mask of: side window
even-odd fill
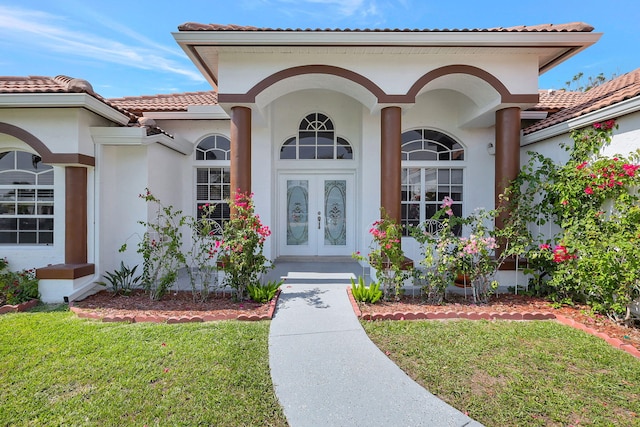
[[[449,136],[438,131],[427,129],[416,129],[402,133],[402,223],[406,236],[408,226],[416,226],[433,216],[439,209],[445,197],[450,197],[453,201],[452,210],[456,216],[462,216],[463,190],[463,171],[465,151],[462,145]]]
[[[53,167],[42,163],[39,156],[31,153],[20,151],[0,152],[0,244],[34,245],[53,245],[54,215],[54,178]]]
[[[213,214],[210,218],[214,220],[222,227],[230,217],[230,212],[227,200],[230,196],[230,140],[224,135],[213,135],[205,138],[197,145],[195,152],[195,182],[196,192],[195,209],[199,219],[202,215],[202,207],[207,204],[215,206]]]
[[[280,152],[280,159],[323,160],[330,160],[353,159],[353,150],[350,143],[344,138],[337,136],[332,119],[321,113],[313,113],[306,116],[300,123],[297,136],[289,138],[282,144]]]

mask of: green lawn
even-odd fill
[[[611,347],[602,340],[577,330],[549,321],[526,322],[486,321],[391,321],[363,322],[364,328],[375,343],[406,372],[430,391],[473,418],[488,426],[640,426],[640,360]]]
[[[186,425],[247,426],[286,425],[286,420],[275,396],[268,368],[268,322],[240,322],[232,321],[175,325],[107,323],[79,319],[67,311],[10,314],[0,316],[0,425],[50,426],[54,425],[111,426],[121,425],[150,426]]]

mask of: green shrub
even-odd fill
[[[383,293],[380,289],[380,284],[373,281],[369,287],[365,287],[365,282],[363,277],[359,276],[357,285],[353,279],[351,279],[351,288],[353,296],[356,301],[374,304],[382,297]]]
[[[0,259],[0,305],[5,304],[17,304],[39,298],[38,285],[38,280],[35,276],[35,269],[24,270],[18,272],[8,271],[8,261],[5,259]]]
[[[247,288],[250,298],[254,301],[260,303],[264,303],[270,301],[275,295],[278,289],[283,283],[282,279],[281,281],[275,282],[277,281],[270,281],[266,284],[261,284],[259,283],[254,285],[248,284]]]

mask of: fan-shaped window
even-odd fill
[[[196,148],[196,160],[230,160],[230,141],[227,137],[220,135],[213,135],[205,138],[200,142]]]
[[[424,129],[406,131],[402,135],[402,160],[429,161],[441,161],[456,160],[460,161],[464,160],[464,148],[456,141],[447,135],[434,130]]]
[[[402,223],[406,235],[409,226],[416,226],[430,219],[440,208],[445,197],[449,197],[453,200],[452,211],[457,216],[462,216],[463,190],[463,165],[455,164],[464,160],[465,153],[462,145],[446,134],[431,129],[417,129],[402,133]]]
[[[205,138],[197,145],[195,155],[195,185],[196,189],[195,196],[195,211],[198,218],[202,218],[203,206],[212,204],[214,208],[209,218],[220,226],[214,228],[219,232],[224,223],[230,219],[230,211],[227,200],[230,196],[230,140],[224,135],[212,135]]]
[[[39,156],[26,152],[18,151],[0,152],[0,244],[53,244],[54,216],[54,172],[52,166],[42,164]]]
[[[345,139],[336,135],[333,123],[330,118],[321,113],[313,113],[306,116],[301,122],[299,127],[297,136],[289,138],[282,144],[280,152],[280,159],[304,159],[323,160],[346,159],[353,159],[353,151],[349,142]]]

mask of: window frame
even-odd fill
[[[206,204],[211,204],[220,205],[221,210],[220,215],[213,218],[222,228],[230,218],[230,211],[228,203],[225,201],[229,198],[231,193],[230,182],[230,150],[222,150],[214,147],[206,150],[204,155],[205,159],[198,159],[198,153],[203,153],[203,151],[199,151],[199,145],[213,137],[217,148],[218,138],[224,138],[230,144],[230,138],[223,134],[216,133],[208,135],[200,139],[194,148],[193,161],[193,209],[195,218],[200,218],[202,211],[200,207]],[[206,153],[212,151],[225,152],[224,159],[206,160]],[[208,198],[204,199],[199,198],[199,186],[206,185]],[[213,186],[220,186],[220,199],[215,199],[211,198]],[[220,183],[211,181],[211,176],[218,174],[223,177]],[[200,172],[206,170],[207,182],[200,182]]]
[[[440,209],[443,198],[447,195],[454,199],[453,208],[455,215],[460,216],[464,215],[464,205],[466,194],[467,147],[447,133],[431,128],[415,128],[403,131],[401,161],[401,224],[403,228],[403,236],[408,236],[408,226],[422,224],[431,219],[433,214]],[[460,147],[450,150],[449,160],[439,160],[440,154],[433,160],[405,160],[410,157],[410,153],[404,150],[405,146],[416,142],[415,138],[405,141],[405,133],[420,131],[424,137],[425,132],[436,132]],[[407,188],[413,185],[418,185],[421,197],[417,202],[408,200],[410,194],[414,193]],[[412,183],[408,180],[409,170],[419,171],[419,182]],[[436,190],[434,198],[429,200],[424,197],[427,187],[434,185]],[[414,219],[408,215],[411,205],[418,205],[418,220]],[[440,182],[439,177],[440,171],[449,171],[449,183]],[[460,183],[452,183],[451,175],[453,171],[460,171]],[[435,183],[427,180],[427,173],[435,170],[436,178]],[[449,190],[446,195],[439,195],[438,187],[449,186]],[[455,193],[451,191],[453,187],[460,187],[459,197],[452,197]],[[462,153],[462,159],[454,159],[453,153]]]
[[[13,169],[0,170],[0,176],[14,172],[34,175],[33,183],[19,184],[0,184],[0,221],[8,223],[15,219],[15,228],[3,228],[0,232],[0,236],[9,236],[7,240],[11,240],[11,234],[15,234],[15,241],[0,242],[0,246],[4,247],[11,246],[21,247],[28,246],[36,246],[41,247],[54,245],[56,229],[55,222],[56,199],[55,180],[56,171],[52,165],[44,164],[39,154],[21,149],[8,149],[0,152],[1,153],[13,153]],[[43,166],[43,171],[37,172],[32,169],[19,169],[19,157],[23,155],[31,156],[31,163]],[[41,183],[42,177],[46,174],[50,174],[50,183]],[[13,190],[13,201],[3,198]],[[32,213],[20,213],[21,207],[28,210],[30,206]],[[28,235],[32,236],[27,241],[20,241]],[[20,228],[31,222],[29,228]],[[3,210],[8,208],[10,212],[4,214]],[[42,199],[40,193],[48,194]],[[23,200],[19,197],[22,192]],[[41,212],[48,210],[48,214]],[[9,208],[12,204],[14,208]]]
[[[342,161],[355,160],[355,155],[353,145],[343,136],[337,133],[333,119],[327,114],[317,111],[305,115],[299,122],[297,132],[295,136],[289,136],[280,144],[278,152],[278,160],[283,161],[301,160],[304,161],[326,161],[337,160]],[[301,152],[313,152],[313,156],[305,156],[301,157]],[[329,152],[328,147],[331,147],[331,157],[319,153]],[[331,140],[331,143],[320,143],[318,142]],[[349,154],[348,156],[340,156],[343,152]],[[284,152],[290,153],[283,158]],[[305,143],[305,141],[313,141],[313,143]],[[316,119],[309,119],[314,115]],[[327,137],[329,133],[331,133],[331,138]]]

